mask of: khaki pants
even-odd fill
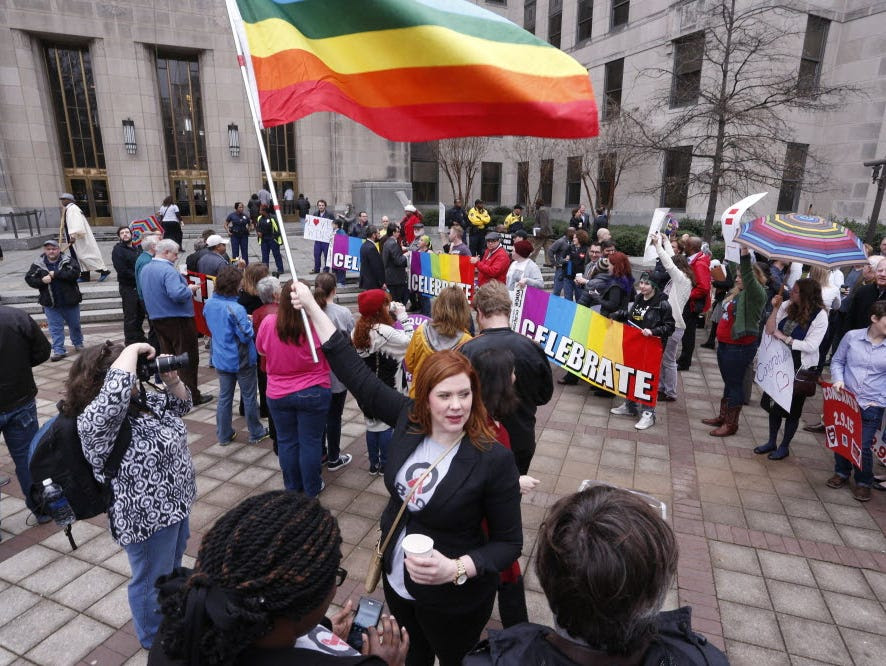
[[[544,251],[543,263],[548,264],[547,251],[553,241],[547,236],[539,236],[537,237],[530,237],[530,240],[533,246],[533,252],[530,257],[534,262],[539,252],[543,247]]]

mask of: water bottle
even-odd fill
[[[76,519],[75,515],[61,487],[53,482],[51,477],[43,480],[43,496],[44,506],[48,507],[49,512],[57,524],[63,528],[73,523]]]

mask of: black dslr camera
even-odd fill
[[[189,354],[186,352],[180,355],[162,356],[158,356],[150,360],[144,355],[140,355],[137,360],[136,373],[139,380],[143,382],[148,382],[156,374],[162,374],[181,369],[187,366],[189,362]]]

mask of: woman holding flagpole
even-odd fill
[[[383,553],[382,571],[386,600],[393,616],[408,630],[411,641],[407,663],[416,666],[432,666],[438,658],[441,666],[457,666],[477,641],[491,614],[500,572],[508,568],[519,556],[522,546],[519,475],[512,453],[495,440],[480,394],[479,380],[465,355],[449,350],[430,355],[416,377],[416,393],[414,401],[388,386],[376,376],[314,300],[306,286],[295,283],[291,305],[308,313],[332,370],[361,403],[394,429],[383,480],[390,499],[381,516],[382,535],[392,535]],[[404,538],[415,535],[430,537],[432,545],[420,555],[407,555]]]

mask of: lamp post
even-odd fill
[[[877,184],[877,191],[868,226],[865,236],[865,242],[869,244],[873,244],[875,238],[880,211],[886,188],[886,158],[872,161],[864,162],[864,166],[872,168],[872,183]]]

